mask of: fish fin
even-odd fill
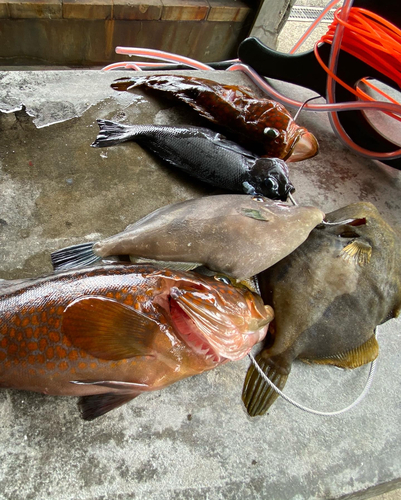
[[[354,240],[343,248],[339,255],[346,261],[354,261],[358,265],[362,267],[370,262],[370,260],[372,253],[372,247],[367,243],[363,241],[359,240]]]
[[[149,384],[144,384],[132,382],[115,381],[93,380],[75,380],[69,382],[76,385],[85,385],[98,386],[105,387],[123,392],[132,394],[134,392],[143,392],[149,390]]]
[[[147,263],[155,265],[162,268],[166,268],[177,271],[190,271],[202,265],[201,263],[188,262],[184,262],[164,261],[153,259],[148,259],[140,257],[130,256],[131,263],[136,263],[147,264]]]
[[[374,334],[368,341],[356,348],[324,358],[312,359],[299,358],[303,361],[318,364],[327,364],[334,365],[341,368],[353,369],[373,361],[377,358],[379,351],[379,345]]]
[[[94,242],[93,242],[66,247],[51,253],[51,262],[55,271],[71,269],[88,266],[102,259],[93,253],[93,248]]]
[[[136,394],[118,393],[112,392],[110,393],[98,394],[79,397],[78,405],[82,419],[89,421],[93,420],[121,406],[138,396],[140,393]]]
[[[242,395],[242,399],[248,413],[251,417],[265,414],[278,397],[278,394],[263,378],[252,363],[248,370],[244,383]],[[258,354],[255,359],[259,366],[265,374],[281,391],[284,387],[289,375],[280,373],[273,365],[269,363],[270,360]]]
[[[259,284],[256,276],[252,276],[252,277],[240,280],[237,280],[237,284],[238,283],[246,287],[254,293],[259,295],[261,294]]]
[[[73,345],[100,359],[113,360],[118,360],[140,356],[153,356],[154,352],[151,347],[154,336],[159,330],[157,322],[130,307],[108,298],[102,297],[82,297],[71,303],[64,312],[62,328],[63,332],[69,338]]]
[[[132,126],[123,125],[123,124],[107,120],[98,119],[97,122],[99,126],[100,131],[95,141],[90,145],[93,147],[103,147],[110,146],[124,142],[132,139],[135,135]]]
[[[263,221],[268,221],[269,219],[265,213],[262,212],[265,212],[259,209],[255,209],[241,208],[240,210],[241,214],[247,217]]]

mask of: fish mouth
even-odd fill
[[[293,147],[285,159],[288,162],[296,162],[311,158],[315,156],[319,152],[319,147],[318,142],[314,135],[305,129],[300,132],[298,140],[295,141]]]
[[[196,324],[188,313],[188,309],[178,296],[173,292],[170,298],[170,312],[173,323],[182,340],[198,355],[204,357],[206,361],[216,364],[221,363],[226,359],[218,354],[215,350],[200,333]]]
[[[183,338],[196,352],[200,352],[213,362],[219,363],[229,360],[240,360],[251,350],[251,348],[265,336],[268,322],[271,318],[266,310],[263,311],[264,317],[259,319],[251,318],[245,319],[246,314],[239,314],[229,310],[225,314],[209,290],[201,291],[189,291],[173,288],[170,295],[170,311],[172,315],[172,319]],[[248,310],[248,316],[250,313],[249,305],[244,303],[243,308]],[[180,309],[180,316],[176,313]]]

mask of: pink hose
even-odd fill
[[[146,57],[171,62],[181,63],[195,68],[201,70],[215,70],[210,66],[208,65],[187,57],[158,50],[152,49],[140,48],[132,47],[121,47],[117,46],[115,50],[117,54],[135,55],[137,56],[142,55]]]

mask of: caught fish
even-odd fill
[[[290,255],[260,275],[260,286],[263,299],[275,309],[275,319],[270,328],[264,350],[256,357],[259,365],[270,380],[282,390],[290,372],[293,360],[297,358],[306,362],[335,365],[339,367],[351,369],[372,361],[377,357],[379,349],[374,333],[377,326],[398,315],[401,309],[401,237],[381,217],[376,208],[372,204],[359,202],[327,214],[328,222],[337,222],[346,219],[356,219],[353,223],[319,227],[312,231],[307,240]],[[252,365],[248,371],[243,390],[243,400],[250,416],[263,415],[277,398],[277,394],[264,380]]]
[[[250,194],[260,194],[269,198],[286,201],[288,194],[295,189],[288,179],[288,168],[284,161],[277,158],[260,158],[219,134],[205,128],[193,127],[176,127],[149,125],[134,125],[130,126],[106,120],[97,120],[100,128],[100,132],[92,146],[98,147],[110,146],[131,140],[148,149],[169,164],[206,183],[235,192],[244,192]]]
[[[144,392],[162,389],[184,378],[210,370],[221,364],[244,357],[255,344],[263,338],[274,311],[268,306],[264,306],[261,298],[244,287],[234,287],[223,278],[200,277],[195,274],[158,269],[153,266],[127,266],[116,265],[68,272],[37,279],[9,281],[0,285],[0,387],[35,391],[53,395],[81,396],[79,404],[83,418],[91,420],[129,401]]]
[[[234,194],[203,197],[165,206],[155,211],[129,226],[121,233],[97,242],[86,243],[65,248],[51,254],[53,265],[56,270],[83,266],[114,256],[129,256],[133,262],[159,261],[161,265],[171,268],[189,270],[203,265],[213,271],[229,275],[237,279],[246,279],[266,269],[290,253],[306,239],[311,230],[323,220],[324,214],[318,208],[288,205],[261,197]]]
[[[175,75],[152,75],[119,78],[111,84],[113,89],[123,91],[143,87],[170,95],[186,103],[194,109],[203,117],[216,124],[237,142],[258,155],[280,158],[287,161],[299,161],[313,157],[318,153],[318,143],[315,137],[306,129],[297,125],[285,107],[279,103],[265,98],[260,98],[253,94],[251,90],[245,87],[220,84],[211,80],[195,77]]]

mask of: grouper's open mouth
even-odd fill
[[[245,302],[241,308],[241,312],[224,310],[228,305],[222,307],[216,302],[208,291],[185,291],[174,287],[170,293],[170,311],[173,322],[186,343],[197,352],[201,353],[213,361],[218,359],[220,363],[223,359],[237,360],[243,358],[249,351],[256,341],[259,341],[262,330],[262,326],[259,321],[249,318],[245,319],[251,312]],[[248,313],[245,312],[244,308],[248,309]],[[263,327],[264,333],[267,327]]]
[[[173,293],[169,300],[170,306],[170,313],[172,321],[176,330],[180,335],[181,339],[198,355],[202,356],[207,360],[213,363],[220,363],[224,360],[206,340],[199,330],[196,323],[187,312],[188,309],[178,297],[172,297],[176,294]]]

